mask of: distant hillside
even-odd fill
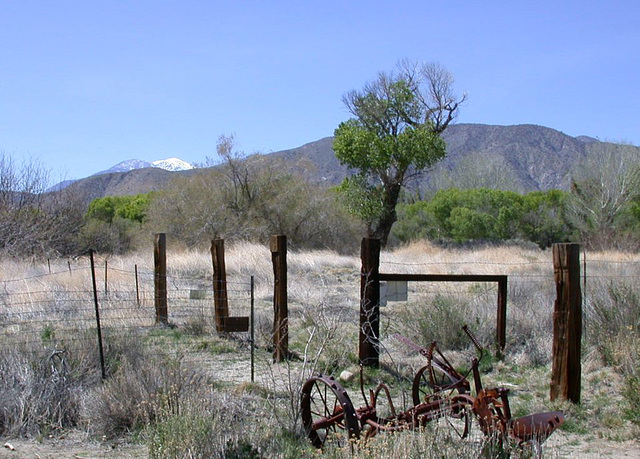
[[[466,183],[470,183],[481,176],[495,184],[503,180],[513,182],[510,187],[523,191],[558,189],[568,189],[571,178],[571,169],[583,161],[587,155],[597,154],[606,144],[588,136],[571,137],[554,129],[533,125],[500,126],[476,124],[458,124],[450,126],[442,136],[447,144],[447,157],[422,179],[420,186],[444,186],[443,176],[466,177]],[[98,175],[77,181],[72,186],[90,199],[110,195],[128,195],[160,190],[166,187],[172,178],[179,175],[199,173],[197,169],[187,171],[171,172],[157,168],[145,168],[122,173]],[[340,165],[332,150],[332,136],[292,149],[272,153],[264,157],[282,158],[291,163],[291,168],[305,175],[314,183],[338,184],[347,174],[349,169]]]
[[[480,164],[484,163],[503,164],[515,177],[523,191],[530,191],[556,189],[568,189],[570,182],[570,170],[578,163],[583,161],[587,153],[586,142],[550,128],[532,125],[498,126],[475,124],[460,124],[450,126],[443,134],[447,147],[447,156],[437,168],[455,169],[459,164],[475,163]],[[471,156],[476,161],[468,161]]]
[[[505,174],[513,175],[522,191],[546,190],[555,188],[568,189],[570,182],[570,168],[584,159],[587,153],[587,144],[599,143],[596,139],[585,137],[575,138],[549,128],[531,125],[499,126],[476,124],[456,124],[451,126],[442,134],[447,146],[447,157],[430,173],[425,175],[421,181],[423,185],[443,171],[454,171],[459,167],[478,167],[492,164],[503,168]],[[346,174],[347,169],[339,164],[331,148],[332,138],[328,137],[295,149],[273,153],[291,160],[309,159],[315,166],[316,178],[332,183],[339,183]]]
[[[333,137],[326,137],[317,141],[309,143],[297,148],[272,153],[270,156],[287,160],[293,163],[300,162],[308,162],[313,166],[303,170],[299,167],[298,171],[306,174],[311,181],[318,183],[327,183],[333,185],[340,183],[348,172],[348,168],[340,164],[335,155],[332,148]]]
[[[149,167],[150,168],[136,169],[126,172],[116,173],[105,173],[94,175],[84,179],[78,180],[68,186],[69,191],[75,192],[83,196],[85,202],[89,202],[94,199],[106,196],[119,196],[140,194],[165,189],[176,174],[187,174],[193,171],[172,172],[155,167]]]

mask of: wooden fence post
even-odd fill
[[[154,290],[156,314],[156,323],[168,324],[167,279],[166,248],[166,235],[163,233],[156,233],[154,239]]]
[[[581,379],[581,360],[582,314],[582,297],[580,285],[580,244],[553,244],[554,275],[556,286],[557,295],[554,306],[553,327],[554,332],[550,397],[552,401],[559,397],[576,403],[580,403]]]
[[[273,356],[274,362],[283,362],[288,356],[288,309],[287,286],[287,262],[286,258],[287,250],[287,243],[285,235],[275,235],[270,238],[270,249],[272,253],[272,260],[274,272],[274,328],[273,332],[274,344],[274,352]]]
[[[219,333],[225,331],[225,319],[229,316],[227,287],[226,278],[226,272],[224,248],[224,239],[216,239],[211,241],[211,251],[213,267],[213,281],[214,309],[216,329]]]
[[[359,334],[359,358],[361,365],[375,367],[379,367],[379,321],[380,315],[379,310],[380,294],[379,271],[380,249],[380,240],[373,238],[363,238],[361,244],[361,260],[362,264],[361,273],[360,329]]]

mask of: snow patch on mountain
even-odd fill
[[[195,167],[191,164],[178,158],[173,157],[168,159],[153,161],[152,163],[153,167],[157,167],[169,171],[179,171],[190,170]]]
[[[92,174],[92,176],[115,173],[123,173],[138,169],[149,168],[157,168],[166,170],[170,172],[184,171],[193,169],[197,167],[189,163],[178,158],[173,157],[167,159],[150,162],[136,159],[125,160],[108,169]],[[47,191],[60,191],[73,183],[77,180],[66,180],[55,185],[49,188]]]
[[[97,175],[111,173],[120,173],[138,169],[155,167],[166,170],[171,172],[189,170],[195,167],[191,164],[178,158],[173,157],[167,159],[150,162],[142,160],[134,159],[126,160],[119,163],[107,170],[101,171],[93,175]]]
[[[121,162],[112,167],[107,170],[96,173],[95,175],[110,173],[116,173],[127,172],[132,170],[145,168],[150,167],[154,167],[152,163],[146,161],[135,159],[129,159]]]

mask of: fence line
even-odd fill
[[[83,265],[70,265],[69,269],[11,279],[0,279],[0,336],[7,337],[11,328],[20,325],[20,318],[34,322],[35,327],[44,325],[48,322],[56,324],[68,322],[82,324],[89,323],[94,319],[87,316],[91,313],[91,289],[61,290],[22,290],[20,283],[27,283],[32,280],[54,279],[72,275],[76,277],[78,273],[86,273],[88,283],[90,268],[82,259]],[[177,302],[169,312],[170,319],[176,318],[182,320],[196,313],[207,320],[213,317],[213,274],[207,270],[202,270],[203,277],[183,276],[169,269],[167,277],[169,301]],[[115,320],[148,321],[147,314],[130,314],[125,318],[111,318],[110,314],[128,314],[143,309],[152,318],[153,309],[150,303],[153,299],[153,291],[148,280],[152,280],[154,273],[144,270],[137,270],[138,276],[145,281],[141,286],[139,294],[142,305],[137,307],[135,290],[122,289],[117,286],[123,282],[120,278],[108,289],[108,296],[99,291],[100,310],[106,323]],[[549,266],[549,274],[531,274],[509,273],[509,298],[526,299],[532,293],[519,291],[521,284],[534,283],[553,287],[553,274],[551,262],[532,261],[528,262],[488,262],[468,261],[454,262],[408,263],[392,262],[381,260],[381,265],[408,266],[460,266],[525,267],[529,265],[537,267],[542,265]],[[590,259],[587,252],[586,264],[588,271],[583,277],[592,281],[632,280],[640,277],[640,261],[608,259]],[[227,280],[226,284],[232,309],[248,311],[250,282]],[[191,288],[184,286],[196,282],[206,285],[207,300],[190,299]],[[122,267],[109,266],[107,271],[131,276],[132,287],[136,271]],[[441,289],[419,290],[424,294],[443,293]],[[450,291],[464,296],[470,294],[458,288]],[[29,312],[11,310],[22,309],[28,306],[38,310]],[[624,271],[628,268],[638,270],[638,274]],[[74,307],[60,307],[61,304],[77,305]],[[198,306],[201,301],[209,302],[204,306]],[[494,285],[488,292],[495,291]],[[37,335],[38,331],[28,331]],[[125,306],[130,301],[131,307]],[[48,269],[45,263],[43,270]],[[80,306],[86,304],[86,309]]]

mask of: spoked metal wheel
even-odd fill
[[[451,384],[451,379],[443,371],[436,367],[433,372],[443,374],[442,379],[435,381],[445,383],[440,386],[434,386],[429,377],[429,367],[425,366],[417,372],[412,385],[412,395],[414,406],[421,404],[447,400],[449,401],[444,405],[452,409],[445,409],[441,416],[438,416],[430,422],[434,423],[445,428],[454,435],[459,438],[465,438],[469,433],[471,422],[471,411],[472,403],[467,395],[457,393],[463,388],[441,390],[441,388]]]
[[[399,424],[396,412],[389,389],[385,384],[380,383],[374,392],[374,395],[372,399],[372,405],[376,413],[376,421],[381,425],[393,430],[398,428]]]
[[[355,410],[345,389],[332,376],[318,375],[310,378],[302,387],[301,402],[301,416],[304,427],[313,445],[319,449],[329,444],[344,446],[348,444],[351,439],[358,439],[360,432]]]
[[[444,390],[444,395],[450,395],[449,393],[453,391],[460,393],[467,393],[463,385],[453,389],[446,389],[457,381],[439,367],[427,365],[419,369],[414,378],[412,386],[412,399],[415,406],[429,400],[435,394]]]
[[[464,395],[458,395],[451,397],[451,413],[446,413],[445,416],[438,420],[439,424],[446,426],[447,430],[456,438],[464,438],[468,436],[471,426],[471,415],[472,403],[468,401],[468,397]]]
[[[424,366],[418,370],[414,378],[412,386],[412,400],[414,405],[417,405],[426,401],[435,393],[435,389],[431,384],[429,380],[428,366]]]

